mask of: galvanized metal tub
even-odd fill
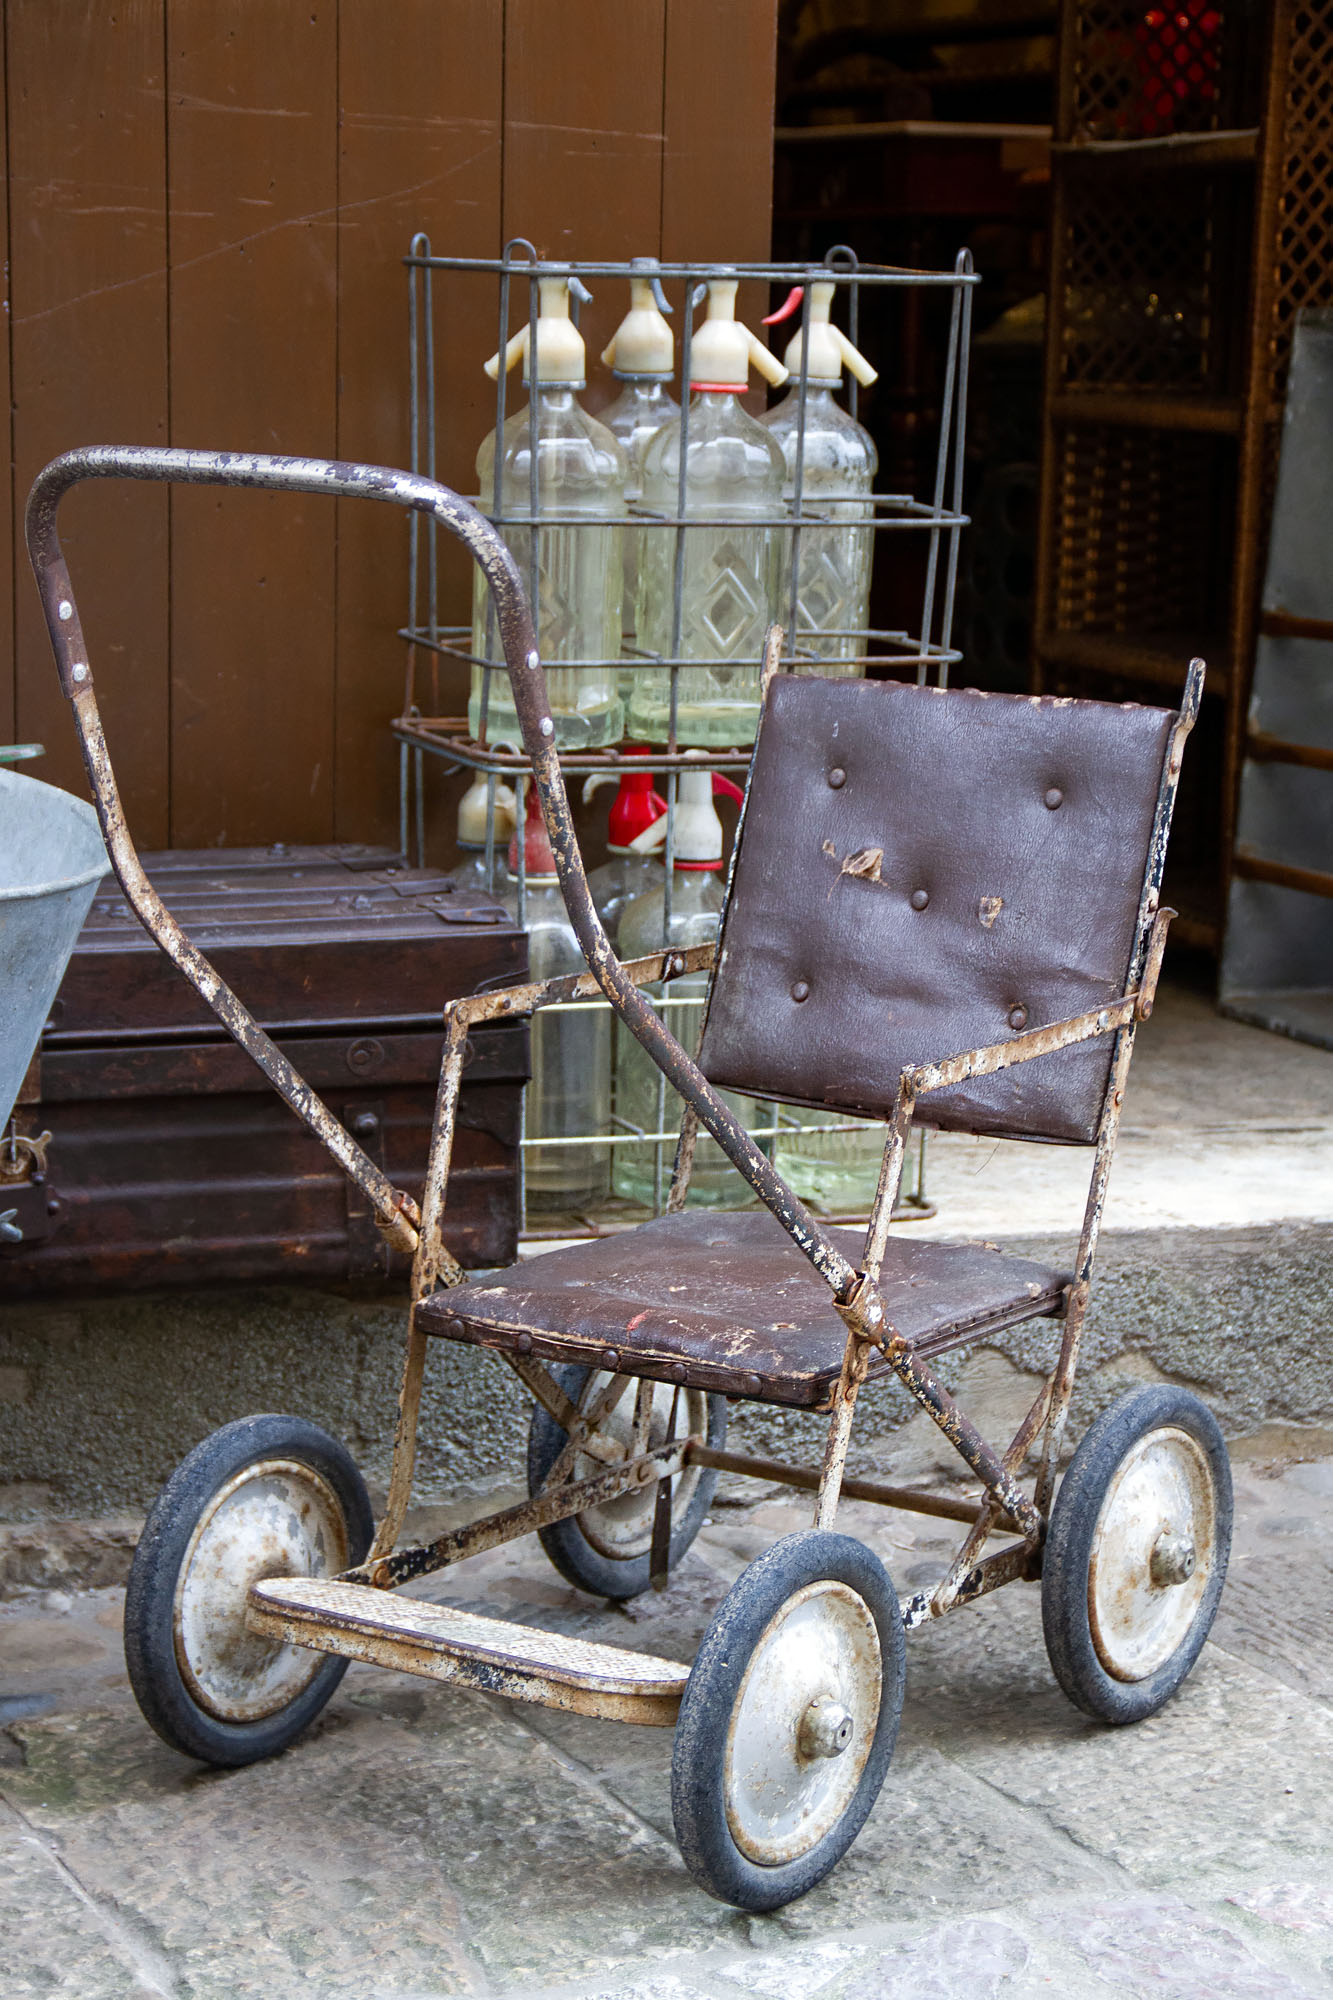
[[[0,768],[0,1124],[7,1120],[64,972],[65,966],[100,882],[109,867],[96,815],[90,805],[51,785]]]

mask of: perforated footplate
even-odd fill
[[[675,1662],[345,1582],[304,1578],[276,1578],[255,1583],[250,1592],[248,1622],[255,1631],[315,1649],[556,1708],[648,1724],[673,1725],[690,1668]]]

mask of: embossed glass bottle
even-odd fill
[[[601,422],[613,433],[625,451],[628,467],[626,501],[630,511],[642,500],[643,458],[651,439],[680,409],[667,387],[674,373],[674,338],[664,316],[671,311],[656,275],[657,260],[637,257],[630,266],[638,273],[631,280],[631,308],[600,358],[623,385],[620,395],[601,414]],[[637,593],[643,530],[632,525],[622,530],[623,569],[622,642],[628,655],[636,646]],[[628,703],[635,687],[635,669],[628,663],[621,668],[619,683],[622,698]]]
[[[799,379],[803,333],[797,332],[784,357],[794,383],[788,395],[761,419],[783,451],[786,468],[784,499],[793,503],[798,456],[800,460],[802,525],[793,559],[797,566],[796,615],[797,644],[807,657],[807,672],[852,676],[864,671],[856,662],[869,619],[869,597],[874,543],[872,491],[878,460],[874,442],[864,427],[834,401],[844,363],[864,387],[877,380],[876,373],[829,318],[834,285],[821,282],[812,285],[804,427],[802,431]],[[802,303],[803,289],[798,287],[767,325],[789,316]]]
[[[680,745],[722,747],[751,742],[758,722],[761,647],[769,624],[781,612],[787,535],[781,521],[785,464],[779,444],[741,405],[751,362],[775,385],[788,379],[780,362],[734,317],[735,279],[709,281],[708,315],[693,339],[688,428],[677,415],[654,436],[644,455],[642,491],[645,511],[674,518],[681,503],[682,439],[684,435],[683,555],[679,632],[676,628],[676,527],[647,524],[642,535],[636,627],[639,647],[662,658],[689,661],[679,672],[676,730]],[[639,670],[630,704],[630,732],[657,744],[669,740],[670,675],[658,667]]]
[[[525,1088],[525,1140],[581,1140],[607,1131],[610,1117],[611,1015],[605,1005],[579,1004],[541,1009],[531,1018],[531,1077]],[[566,909],[534,785],[528,790],[524,831],[510,843],[510,876],[518,875],[517,840],[524,837],[526,874],[524,922],[528,940],[529,976],[535,981],[587,969]],[[526,1145],[524,1149],[525,1201],[530,1212],[582,1210],[601,1202],[608,1190],[610,1148],[605,1145]],[[517,880],[506,891],[505,901],[517,909]]]
[[[525,407],[506,420],[500,442],[500,508],[504,536],[531,591],[534,559],[533,452],[536,460],[536,620],[558,748],[580,751],[620,740],[624,718],[615,665],[620,652],[623,565],[619,517],[624,514],[627,462],[616,437],[581,408],[576,392],[585,385],[584,342],[569,317],[569,278],[539,279],[541,309],[537,324],[537,389]],[[493,663],[485,703],[486,740],[521,738],[488,589],[479,567],[474,568],[473,656]],[[491,375],[524,359],[524,380],[531,390],[528,324],[485,366]],[[482,509],[494,505],[496,437],[492,431],[478,451],[476,465]],[[474,663],[468,715],[472,736],[481,734],[485,669]]]

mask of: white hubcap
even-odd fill
[[[269,1577],[325,1577],[348,1567],[347,1535],[341,1508],[331,1488],[314,1470],[297,1462],[275,1459],[250,1465],[223,1486],[210,1501],[195,1530],[179,1575],[174,1608],[174,1645],[180,1672],[194,1697],[208,1712],[229,1723],[252,1722],[280,1711],[302,1692],[322,1666],[323,1655],[250,1633],[245,1620],[247,1595],[253,1582]]]
[[[873,1744],[882,1695],[882,1656],[875,1622],[863,1598],[843,1583],[821,1580],[795,1593],[770,1620],[752,1654],[733,1709],[724,1759],[725,1804],[729,1829],[741,1853],[759,1865],[777,1866],[805,1855],[835,1827],[853,1800]]]
[[[1214,1566],[1216,1542],[1215,1500],[1211,1470],[1204,1448],[1183,1429],[1168,1427],[1149,1432],[1130,1449],[1110,1483],[1094,1532],[1088,1583],[1089,1622],[1094,1646],[1105,1671],[1124,1682],[1142,1681],[1158,1671],[1184,1642],[1202,1602]]]

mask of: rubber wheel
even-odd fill
[[[1073,1703],[1087,1714],[1116,1725],[1139,1721],[1159,1711],[1187,1678],[1211,1628],[1225,1579],[1231,1537],[1233,1502],[1229,1458],[1218,1424],[1204,1403],[1185,1390],[1165,1383],[1131,1391],[1098,1417],[1082,1440],[1058,1491],[1043,1556],[1042,1609],[1047,1649],[1056,1678]]]
[[[741,1573],[707,1630],[686,1686],[675,1734],[672,1771],[672,1814],[682,1857],[698,1885],[721,1901],[755,1912],[775,1910],[808,1891],[836,1865],[860,1831],[881,1789],[895,1747],[905,1686],[905,1639],[898,1598],[884,1566],[863,1543],[837,1533],[812,1531],[785,1537]]]
[[[364,1483],[344,1445],[300,1418],[266,1413],[230,1423],[201,1442],[171,1475],[148,1517],[130,1569],[124,1616],[125,1658],[133,1691],[146,1720],[171,1748],[215,1766],[238,1766],[278,1753],[306,1727],[330,1700],[348,1661],[258,1636],[245,1629],[245,1603],[251,1582],[273,1575],[330,1576],[363,1560],[373,1536],[373,1518]]]
[[[540,1544],[557,1571],[575,1587],[601,1597],[625,1601],[648,1588],[656,1488],[655,1484],[539,1530]],[[673,1480],[669,1568],[677,1566],[703,1526],[717,1482],[716,1470],[692,1467]],[[703,1432],[710,1448],[722,1449],[727,1429],[727,1403],[723,1396],[682,1388],[677,1419],[677,1435]],[[528,1442],[528,1491],[537,1496],[567,1441],[566,1432],[539,1406],[533,1411]],[[550,1369],[553,1379],[580,1411],[588,1407],[611,1379],[609,1372],[568,1363]],[[633,1380],[601,1429],[624,1443],[631,1434],[637,1383]],[[650,1443],[654,1448],[665,1441],[675,1389],[665,1383],[655,1385]],[[580,1480],[605,1469],[603,1461],[579,1454],[571,1476]]]

